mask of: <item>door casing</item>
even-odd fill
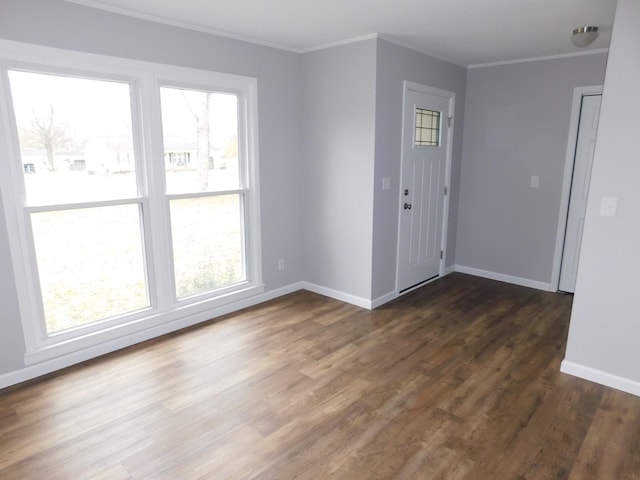
[[[404,151],[405,146],[404,137],[406,128],[412,127],[405,125],[406,96],[409,90],[430,95],[447,98],[448,102],[447,118],[443,118],[443,127],[448,129],[446,141],[445,175],[444,184],[448,192],[444,197],[442,210],[441,247],[444,253],[439,263],[439,274],[433,280],[445,275],[447,234],[450,191],[451,165],[455,120],[454,116],[455,108],[455,93],[445,90],[408,81],[403,81],[403,91],[401,159],[405,158]],[[420,283],[414,287],[399,291],[400,264],[401,240],[401,227],[400,222],[402,213],[403,197],[402,174],[404,166],[401,161],[401,169],[399,177],[400,184],[399,188],[398,207],[399,212],[397,229],[398,233],[396,260],[396,295],[403,294],[418,288],[428,282]]]
[[[577,274],[577,265],[579,257],[586,207],[586,200],[588,195],[594,151],[595,138],[597,134],[597,127],[601,102],[601,95],[583,95],[582,101],[579,126],[578,130],[566,227],[560,271],[558,290],[574,293]]]
[[[567,218],[569,205],[572,176],[574,165],[581,106],[583,96],[603,94],[603,85],[593,85],[574,88],[568,138],[564,172],[557,231],[552,271],[552,276],[550,284],[551,290],[557,291],[559,286],[561,262],[567,223]]]

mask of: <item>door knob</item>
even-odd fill
[[[412,206],[411,204],[405,203],[404,202],[404,206],[403,206],[405,210],[409,209],[410,210]]]

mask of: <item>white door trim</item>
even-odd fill
[[[551,287],[554,291],[558,290],[560,277],[560,273],[569,204],[572,176],[574,164],[581,107],[583,96],[602,94],[603,90],[603,85],[594,85],[574,88],[571,115],[569,129],[564,171],[556,240],[552,270]]]
[[[447,137],[447,152],[445,162],[445,186],[447,190],[443,203],[442,228],[442,236],[441,241],[444,254],[439,263],[439,277],[444,276],[447,253],[446,249],[449,214],[449,200],[451,193],[451,165],[452,159],[453,137],[455,122],[455,93],[453,92],[405,80],[403,83],[402,124],[401,130],[403,135],[405,131],[405,113],[406,95],[408,90],[446,98],[448,99],[448,117],[451,118],[450,125]],[[398,216],[398,236],[396,258],[396,282],[395,289],[397,295],[400,295],[398,288],[399,282],[400,237],[400,216]],[[402,202],[402,186],[400,183],[398,197],[399,206]],[[404,140],[401,145],[401,159],[404,158]],[[402,183],[402,170],[403,166],[401,161],[399,179]],[[402,292],[407,293],[414,289],[409,289]],[[415,287],[422,286],[422,284]]]

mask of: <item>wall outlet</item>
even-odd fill
[[[281,271],[285,270],[285,260],[283,259],[279,259],[278,262],[278,270]]]

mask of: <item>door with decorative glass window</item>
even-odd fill
[[[402,155],[399,221],[397,287],[399,293],[410,290],[440,275],[442,269],[446,203],[446,184],[453,106],[453,94],[443,91],[405,82],[402,136]]]

